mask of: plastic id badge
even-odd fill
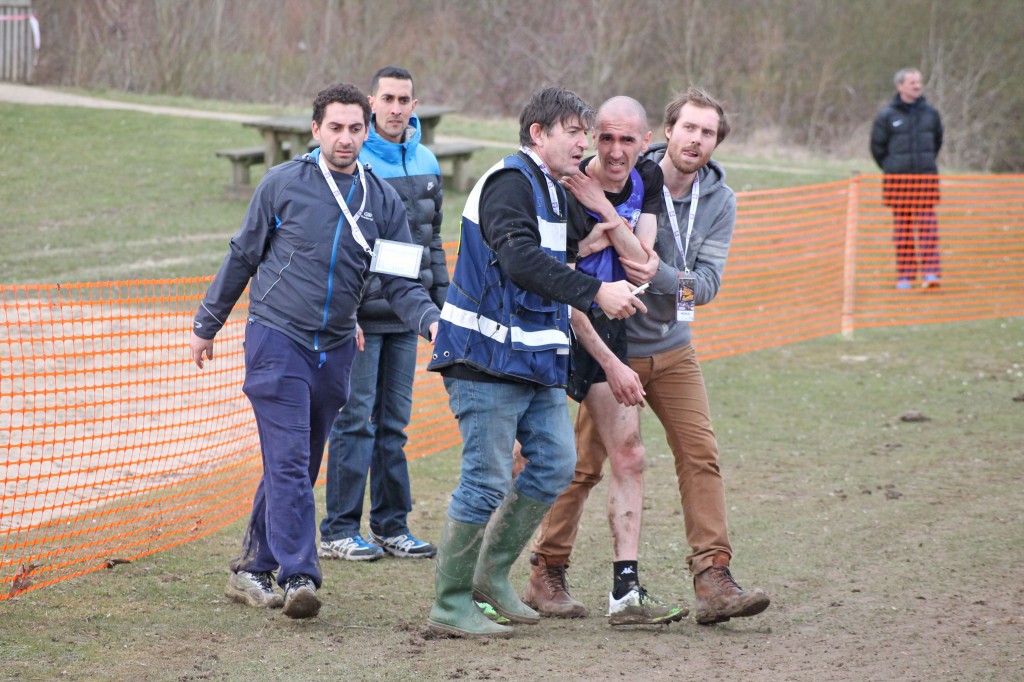
[[[692,322],[695,318],[695,293],[696,277],[688,273],[680,273],[678,277],[676,314],[676,320],[680,322]]]
[[[377,239],[374,245],[370,267],[371,272],[415,279],[419,278],[423,247],[418,245],[382,239]]]

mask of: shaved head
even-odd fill
[[[597,152],[597,163],[590,164],[588,172],[599,181],[605,191],[617,192],[622,190],[641,155],[647,148],[651,135],[644,107],[635,99],[625,96],[617,96],[606,100],[599,108],[596,116],[594,139]]]
[[[596,127],[600,129],[602,122],[613,119],[622,120],[631,120],[636,122],[639,130],[643,132],[649,129],[647,114],[641,103],[635,99],[627,96],[615,96],[605,101],[598,109],[596,120]]]

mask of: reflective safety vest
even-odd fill
[[[537,179],[532,162],[517,154],[508,156],[487,171],[470,192],[462,218],[459,253],[452,281],[443,307],[429,371],[460,364],[497,377],[529,381],[548,387],[564,387],[567,379],[570,347],[569,338],[569,313],[567,305],[522,289],[513,283],[502,270],[495,252],[488,247],[479,224],[479,204],[483,186],[488,177],[499,170],[513,168],[523,173],[531,181],[540,235],[540,249],[562,263],[566,263],[566,218],[552,210],[547,184]],[[565,213],[565,194],[560,184],[555,182],[561,213]]]

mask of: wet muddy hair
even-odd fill
[[[549,87],[535,92],[522,110],[520,117],[520,125],[519,140],[521,145],[532,146],[533,141],[529,130],[534,123],[539,124],[545,132],[550,132],[556,123],[560,123],[564,126],[574,124],[577,120],[586,128],[593,128],[596,113],[583,99],[573,92],[563,88]]]

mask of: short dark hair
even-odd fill
[[[596,113],[586,102],[575,93],[563,88],[549,87],[535,92],[523,109],[520,116],[520,125],[519,142],[525,146],[532,146],[533,142],[530,133],[531,126],[537,122],[545,132],[550,132],[556,123],[560,123],[564,126],[578,120],[587,128],[593,128]]]
[[[328,105],[334,103],[347,104],[354,104],[360,106],[363,111],[364,125],[369,126],[371,111],[366,95],[355,85],[347,83],[338,83],[322,89],[317,95],[314,101],[312,119],[318,126],[322,124],[325,111]]]
[[[374,75],[371,82],[370,94],[374,96],[377,91],[380,79],[385,78],[390,78],[411,81],[413,92],[415,98],[415,83],[411,73],[401,67],[393,66],[386,66],[377,71]]]
[[[677,121],[684,105],[688,103],[701,108],[712,108],[716,110],[719,116],[719,124],[717,134],[716,146],[722,142],[731,130],[729,119],[721,103],[702,90],[691,86],[687,90],[676,95],[667,105],[665,111],[664,124],[666,128],[672,128]]]

